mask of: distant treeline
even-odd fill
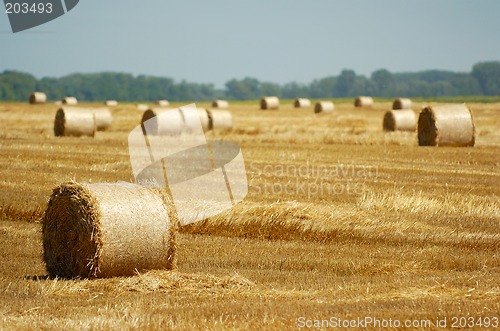
[[[269,82],[261,82],[255,78],[233,79],[227,82],[224,89],[216,89],[213,84],[200,84],[183,81],[177,82],[170,78],[109,72],[86,74],[73,74],[58,78],[47,78],[37,79],[30,74],[14,71],[6,71],[0,74],[0,101],[25,101],[32,91],[44,91],[50,100],[58,100],[65,96],[73,96],[83,101],[100,101],[108,99],[115,99],[121,101],[151,101],[161,99],[167,99],[171,101],[204,101],[222,98],[232,100],[254,100],[266,95],[275,95],[281,98],[290,99],[297,97],[322,98],[341,98],[368,95],[388,98],[395,97],[500,96],[500,61],[476,63],[471,72],[465,73],[437,70],[432,70],[410,73],[392,73],[384,69],[373,72],[370,77],[358,75],[352,70],[344,70],[337,76],[331,76],[315,80],[309,84],[287,83],[282,85]]]

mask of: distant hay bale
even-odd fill
[[[94,108],[92,110],[94,114],[95,118],[96,130],[99,131],[103,131],[107,129],[111,126],[112,122],[112,115],[109,109],[105,108]]]
[[[208,112],[205,108],[201,108],[199,107],[197,108],[200,119],[202,126],[204,132],[208,131],[210,126],[210,121],[209,119]]]
[[[270,96],[266,97],[263,97],[260,101],[260,108],[263,110],[271,110],[278,109],[279,107],[279,98],[275,96]]]
[[[160,107],[168,107],[170,104],[168,100],[157,100],[156,102],[156,106],[157,105]]]
[[[148,129],[148,133],[154,135],[161,135],[174,136],[179,135],[183,132],[184,128],[184,120],[182,115],[180,111],[172,111],[172,109],[164,108],[151,108],[144,112],[141,121],[141,126],[147,121],[151,121],[147,123]],[[159,115],[164,114],[161,116]]]
[[[62,105],[62,101],[60,100],[56,101],[53,103],[58,106]]]
[[[311,102],[310,99],[304,98],[296,98],[294,101],[294,107],[297,108],[306,108],[311,106]]]
[[[316,113],[327,112],[331,112],[334,110],[334,106],[333,102],[329,101],[320,101],[315,104],[314,111]]]
[[[183,127],[182,131],[186,133],[197,133],[199,128],[198,123],[201,123],[201,126],[204,132],[209,130],[209,120],[206,108],[196,107],[197,112],[192,112],[192,108],[188,108],[180,107],[179,110],[181,114],[183,122]]]
[[[226,109],[229,107],[229,102],[226,100],[215,100],[212,102],[212,106],[213,108]]]
[[[173,269],[176,247],[175,238],[177,223],[171,212],[171,205],[166,197],[159,191],[127,183],[109,183],[83,184],[70,182],[62,184],[54,189],[45,212],[42,225],[43,255],[49,276],[68,278],[82,277],[97,278],[132,275],[137,272],[154,269]]]
[[[46,103],[47,99],[47,97],[45,93],[41,92],[34,92],[30,94],[29,99],[29,103],[32,104],[42,104]]]
[[[137,104],[137,109],[140,111],[147,111],[149,108],[149,106],[145,104]]]
[[[405,98],[398,98],[393,101],[393,105],[392,109],[396,110],[403,109],[412,109],[412,103],[411,99]]]
[[[95,120],[95,115],[91,109],[87,109],[68,107],[61,107],[56,113],[54,124],[54,130],[55,136],[89,136],[94,137],[96,129]]]
[[[368,96],[359,96],[355,98],[354,105],[356,107],[371,107],[373,104],[373,98]]]
[[[233,124],[232,115],[229,111],[221,110],[210,110],[208,111],[209,123],[209,129],[212,130],[229,130],[233,128]]]
[[[105,100],[105,105],[111,107],[119,106],[118,105],[118,101],[114,100],[107,100],[106,102]]]
[[[383,129],[386,131],[415,131],[417,123],[416,116],[412,109],[403,109],[401,110],[393,110],[389,111],[384,115],[383,124]]]
[[[78,104],[78,100],[74,97],[66,97],[62,99],[62,103],[68,105],[74,105]]]
[[[429,106],[423,109],[419,116],[418,123],[418,140],[420,146],[474,146],[475,142],[475,126],[471,110],[464,104],[450,104],[452,105]]]

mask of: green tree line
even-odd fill
[[[0,74],[0,101],[24,101],[32,91],[44,91],[50,100],[58,100],[65,96],[73,96],[83,101],[100,101],[108,99],[116,99],[122,101],[149,101],[163,99],[174,101],[204,101],[222,98],[233,100],[254,100],[266,95],[275,95],[281,98],[292,99],[296,97],[323,98],[334,98],[353,97],[359,95],[368,95],[376,97],[411,97],[500,96],[500,61],[475,63],[470,73],[461,73],[439,70],[432,70],[409,73],[392,73],[385,69],[374,71],[370,77],[358,75],[352,70],[344,70],[337,76],[330,76],[312,81],[310,84],[301,84],[293,82],[279,85],[271,82],[262,82],[254,78],[233,79],[227,82],[224,89],[216,89],[213,84],[200,84],[183,81],[177,82],[170,78],[109,72],[86,74],[73,74],[58,78],[47,78],[37,79],[31,74],[14,71],[5,71]]]

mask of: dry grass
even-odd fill
[[[96,133],[95,138],[84,137],[59,139],[53,136],[52,125],[55,108],[51,105],[0,104],[0,237],[3,266],[0,276],[0,329],[80,330],[85,329],[209,329],[214,330],[297,329],[298,318],[320,319],[374,316],[378,318],[435,320],[447,316],[498,316],[500,309],[500,215],[499,190],[500,174],[500,118],[497,104],[471,104],[476,124],[476,145],[471,148],[440,148],[418,147],[416,133],[404,132],[383,133],[380,122],[392,103],[377,103],[370,109],[355,109],[351,103],[336,103],[335,115],[319,116],[293,108],[293,104],[282,104],[277,112],[262,112],[256,103],[231,104],[234,130],[207,132],[209,139],[222,139],[241,143],[249,179],[249,195],[232,210],[202,222],[181,228],[177,246],[177,270],[147,272],[128,277],[92,280],[48,279],[42,256],[41,219],[53,187],[67,180],[99,182],[104,181],[133,180],[128,160],[127,133],[140,123],[142,114],[133,105],[122,104],[112,109],[113,125],[108,131]],[[414,109],[420,109],[425,104],[414,103]]]

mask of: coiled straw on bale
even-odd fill
[[[417,122],[415,112],[411,109],[404,109],[402,110],[395,110],[389,111],[384,115],[383,124],[383,129],[386,131],[415,131]]]
[[[329,101],[320,101],[315,104],[314,111],[316,113],[327,112],[331,112],[334,110],[334,106],[333,102]]]
[[[210,110],[209,112],[208,110],[209,124],[209,129],[218,130],[223,130],[227,129],[229,130],[233,128],[233,122],[231,113],[229,111],[219,110]]]
[[[213,108],[226,109],[229,107],[229,102],[225,100],[215,100],[212,102],[212,106]]]
[[[91,110],[94,114],[95,118],[96,130],[98,131],[102,131],[107,129],[111,126],[112,122],[112,115],[109,109],[105,108],[95,108]]]
[[[74,105],[78,104],[78,100],[74,97],[65,97],[64,99],[63,97],[62,103],[68,105]]]
[[[419,116],[418,123],[418,140],[420,146],[474,146],[475,142],[475,127],[473,117],[470,109],[464,104],[452,104],[454,105],[429,106],[423,109]]]
[[[29,103],[32,104],[43,104],[47,101],[47,97],[45,93],[41,92],[34,92],[30,94],[29,99]]]
[[[368,96],[359,96],[355,98],[354,105],[356,107],[369,107],[373,105],[373,98]]]
[[[109,277],[127,275],[132,275],[139,271],[154,269],[173,269],[176,248],[175,239],[177,222],[169,200],[159,191],[127,183],[116,183],[82,184],[71,182],[62,184],[54,189],[43,218],[42,231],[44,259],[48,273],[52,277],[72,278],[77,277]]]
[[[278,109],[279,107],[279,98],[275,96],[270,96],[266,97],[263,97],[260,101],[260,108],[263,110],[269,110]]]
[[[184,121],[181,112],[166,108],[152,108],[144,112],[141,120],[141,124],[144,125],[144,122],[149,121],[148,129],[149,128],[148,132],[153,135],[168,135],[173,136],[181,134],[184,128]],[[164,113],[169,112],[166,114]],[[164,114],[161,116],[159,115]]]
[[[54,130],[55,136],[94,136],[96,131],[95,116],[92,110],[86,109],[67,107],[62,107],[56,113],[54,124]]]
[[[105,100],[105,105],[110,107],[114,107],[118,105],[118,101],[114,100],[107,100],[106,102]]]
[[[306,108],[311,106],[311,102],[309,99],[303,98],[296,98],[294,101],[294,107],[297,108]]]
[[[405,98],[398,98],[393,101],[393,105],[392,109],[396,110],[401,109],[411,109],[412,107],[412,103],[411,99]]]
[[[161,107],[168,107],[170,104],[168,100],[157,100],[156,102],[156,106],[157,105]]]

